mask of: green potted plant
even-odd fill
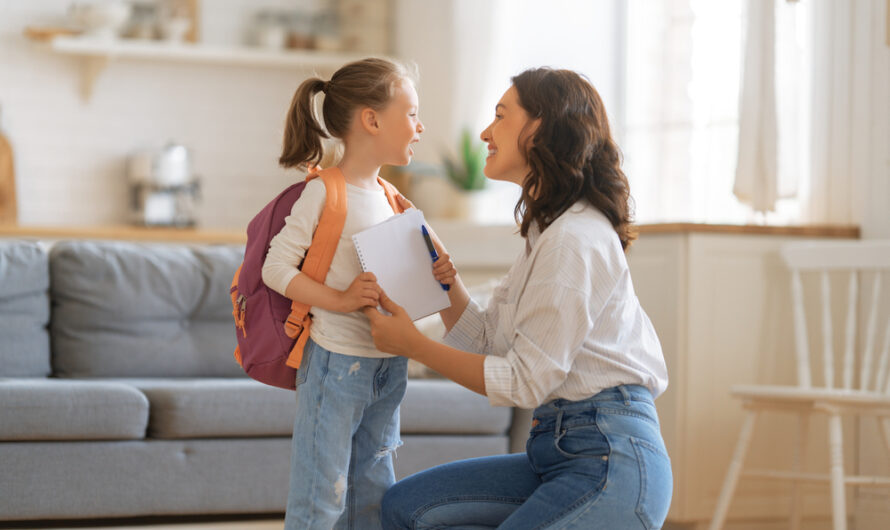
[[[446,173],[450,180],[459,190],[467,192],[484,189],[486,185],[486,178],[483,171],[487,154],[487,147],[483,143],[475,141],[473,135],[468,129],[464,129],[461,135],[461,142],[458,159],[447,156],[443,157],[443,161]]]

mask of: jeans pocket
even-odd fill
[[[634,450],[639,467],[640,475],[640,492],[635,511],[647,530],[661,529],[668,512],[672,494],[672,474],[670,460],[661,447],[639,438],[631,437],[630,440]]]
[[[296,370],[295,388],[306,382],[311,362],[312,352],[315,348],[314,342],[308,341],[304,348],[303,356],[300,362],[300,367]]]
[[[609,445],[607,440],[595,423],[565,427],[554,437],[554,446],[558,453],[567,458],[571,459],[596,457],[607,459],[610,451]]]

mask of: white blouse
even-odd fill
[[[486,354],[484,365],[485,387],[490,403],[495,406],[514,406],[531,409],[558,398],[577,400],[589,397],[604,389],[622,384],[644,385],[657,397],[667,388],[668,376],[659,340],[634,291],[626,259],[617,234],[607,218],[599,210],[580,201],[560,216],[542,233],[533,225],[528,234],[527,246],[493,294],[488,308],[484,310],[473,300],[444,339],[447,344],[462,350]]]

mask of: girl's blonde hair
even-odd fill
[[[282,153],[278,162],[285,168],[293,167],[306,168],[318,165],[325,156],[322,140],[332,137],[342,139],[347,133],[355,110],[366,107],[381,111],[394,95],[396,85],[404,80],[416,82],[416,75],[404,65],[388,60],[376,58],[368,58],[347,64],[335,72],[329,82],[316,77],[310,78],[301,83],[294,94],[286,120]],[[313,111],[313,97],[321,91],[325,96],[322,107],[323,127],[317,120]]]

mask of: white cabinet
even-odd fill
[[[738,233],[644,233],[629,251],[628,259],[636,292],[660,336],[669,371],[669,388],[656,402],[674,473],[674,493],[668,521],[697,527],[710,519],[744,416],[739,402],[729,396],[730,385],[754,383],[795,384],[789,276],[777,252],[782,245],[802,237],[790,235],[753,235]],[[786,415],[766,414],[760,419],[745,467],[790,467],[796,424]],[[730,519],[782,519],[789,513],[789,485],[742,478],[730,510]],[[825,420],[815,417],[811,423],[808,470],[827,470]],[[804,486],[806,517],[830,519],[829,489],[823,485]],[[846,425],[847,469],[855,469],[857,431],[852,424]]]

